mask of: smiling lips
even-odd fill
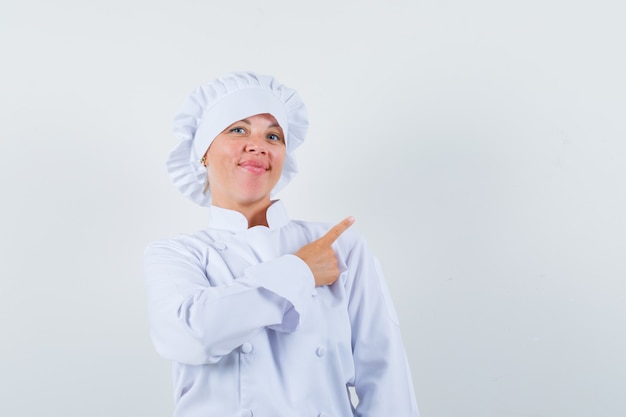
[[[239,166],[251,173],[257,175],[263,174],[269,169],[266,164],[260,161],[256,160],[247,160],[239,163]]]

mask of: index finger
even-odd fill
[[[331,228],[327,233],[322,236],[319,240],[326,244],[330,245],[344,232],[353,224],[355,220],[353,216],[349,216],[336,225]]]

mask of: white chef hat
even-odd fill
[[[254,115],[268,113],[273,116],[281,127],[285,136],[286,146],[286,155],[280,179],[272,191],[274,195],[287,184],[297,173],[297,165],[292,152],[303,143],[308,126],[308,118],[306,108],[296,91],[281,84],[273,77],[249,72],[238,72],[225,75],[195,89],[184,102],[179,112],[174,118],[173,131],[180,142],[171,152],[167,160],[167,170],[174,184],[182,194],[200,205],[209,206],[211,201],[210,190],[205,187],[207,180],[207,171],[201,160],[209,146],[217,135],[234,122]]]

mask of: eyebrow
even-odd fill
[[[273,123],[269,125],[268,128],[279,127],[283,128],[277,123]],[[240,122],[244,122],[249,125],[251,125],[251,122],[246,118],[241,120],[240,121]]]

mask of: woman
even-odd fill
[[[303,142],[308,124],[306,109],[297,93],[268,76],[233,72],[197,89],[191,94],[174,120],[174,131],[181,141],[168,158],[168,169],[178,190],[200,205],[208,206],[208,227],[192,235],[151,243],[144,256],[144,272],[147,286],[151,335],[157,352],[174,363],[175,417],[241,416],[274,417],[326,416],[405,417],[418,415],[411,378],[397,320],[380,267],[361,237],[347,230],[354,220],[350,217],[331,228],[323,224],[290,220],[282,202],[271,198],[296,174],[296,165],[292,152]],[[348,388],[354,386],[359,404],[352,405]]]

